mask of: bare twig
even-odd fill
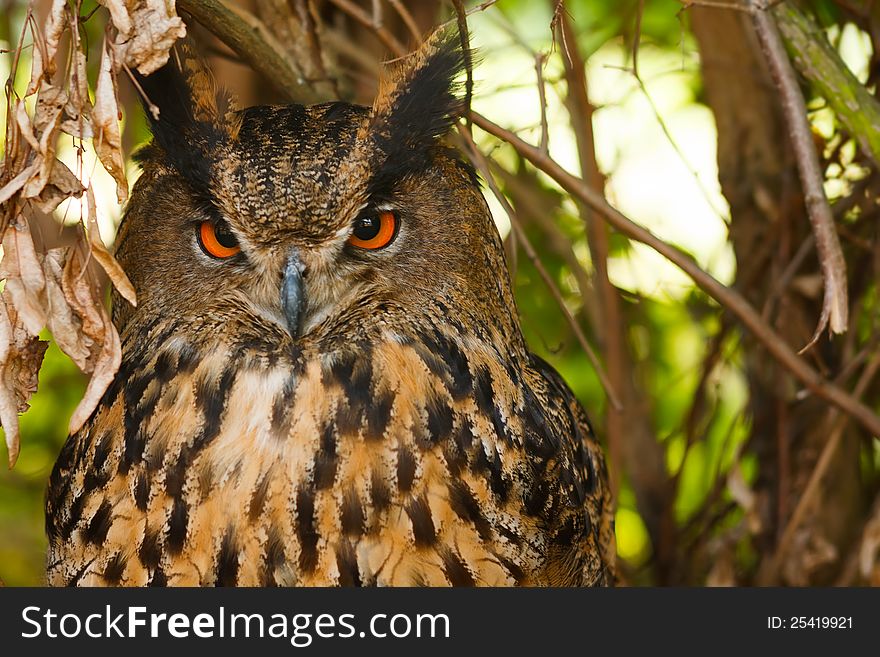
[[[823,186],[823,175],[820,168],[807,116],[805,102],[772,15],[757,4],[757,0],[748,0],[754,11],[750,14],[772,77],[778,89],[791,140],[804,193],[806,207],[815,237],[817,250],[824,278],[824,294],[821,314],[814,336],[802,351],[813,346],[827,325],[835,333],[844,333],[848,325],[848,305],[846,275],[846,265],[834,225],[834,219]]]
[[[290,60],[285,55],[285,50],[257,17],[243,9],[229,6],[220,0],[178,0],[178,7],[192,16],[234,51],[248,64],[291,101],[308,103],[320,100]]]
[[[610,205],[581,179],[567,171],[536,147],[520,139],[516,134],[497,125],[476,112],[472,112],[473,122],[480,128],[511,145],[522,156],[553,179],[565,190],[588,205],[620,232],[630,238],[648,245],[682,270],[705,292],[737,317],[774,358],[815,394],[825,399],[853,417],[873,435],[880,436],[880,416],[850,394],[826,380],[792,350],[778,334],[763,320],[755,309],[736,291],[724,285],[701,268],[687,255],[676,247],[658,238],[648,230],[632,221]]]
[[[567,307],[560,291],[544,266],[527,236],[523,230],[516,212],[504,195],[499,189],[485,157],[477,147],[468,128],[464,125],[459,124],[459,130],[467,146],[468,155],[509,217],[511,225],[527,256],[541,277],[565,317],[575,336],[594,368],[611,406],[619,411],[622,407],[619,397],[611,383],[598,357],[586,338],[581,328]]]
[[[395,57],[402,57],[406,55],[408,50],[385,26],[374,23],[374,17],[360,7],[349,0],[330,0],[331,3],[363,26],[373,31],[376,36]]]

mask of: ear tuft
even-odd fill
[[[448,34],[438,30],[419,49],[387,72],[381,81],[378,95],[373,105],[369,121],[364,129],[385,157],[386,162],[393,162],[395,167],[414,167],[424,163],[434,142],[448,132],[462,106],[460,95],[461,86],[456,80],[465,68],[466,57],[457,33]]]
[[[167,63],[148,77],[135,73],[138,82],[146,97],[142,101],[155,143],[161,148],[170,164],[199,187],[208,186],[211,176],[211,164],[219,147],[234,138],[237,124],[232,118],[234,104],[230,95],[218,87],[207,65],[194,53],[189,45],[175,47]],[[158,109],[158,118],[151,111],[151,105]]]

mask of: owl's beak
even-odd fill
[[[292,250],[284,267],[281,291],[281,305],[291,336],[298,337],[305,304],[303,282],[303,272],[304,268],[297,252]]]

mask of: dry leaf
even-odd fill
[[[72,196],[79,196],[84,189],[80,181],[63,162],[56,159],[53,163],[48,182],[34,202],[42,212],[50,213],[64,200]]]
[[[167,62],[170,50],[176,40],[185,36],[186,30],[184,23],[176,14],[175,4],[173,0],[140,0],[124,2],[120,0],[100,0],[110,11],[112,22],[120,33],[116,43],[121,58],[125,65],[147,75],[157,70]]]
[[[33,241],[26,220],[21,223],[10,225],[2,237],[3,257],[0,263],[0,277],[6,279],[4,293],[11,301],[17,311],[21,322],[33,336],[37,336],[47,322],[43,295],[45,283],[41,264],[35,252]]]
[[[105,325],[101,312],[100,294],[96,291],[97,285],[87,267],[87,253],[88,247],[81,242],[76,247],[72,247],[67,254],[61,279],[64,298],[79,322],[79,327],[83,337],[83,342],[89,349],[89,355],[82,364],[77,363],[83,372],[91,372],[94,368],[98,354],[104,342]]]
[[[12,179],[5,184],[0,190],[0,204],[4,203],[17,193],[40,167],[40,162],[35,162],[30,165],[21,171]]]
[[[95,133],[93,144],[100,160],[105,168],[117,182],[117,200],[121,205],[128,197],[128,186],[125,174],[124,161],[121,149],[121,138],[118,119],[119,115],[115,77],[113,73],[114,67],[113,48],[105,38],[95,95],[95,102],[92,114],[92,126]]]
[[[69,430],[71,434],[79,430],[92,413],[115,376],[121,362],[121,346],[118,334],[102,301],[99,287],[93,283],[87,265],[86,247],[81,243],[70,251],[62,276],[62,286],[65,298],[82,322],[82,331],[93,340],[91,353],[86,363],[85,371],[92,370],[92,375],[83,398],[75,409],[70,421]]]
[[[67,16],[65,10],[67,6],[66,0],[54,0],[41,33],[34,34],[34,46],[32,56],[32,70],[31,79],[25,95],[30,95],[36,92],[43,80],[49,81],[56,70],[55,57],[61,37],[67,25]],[[39,34],[41,38],[36,37]]]
[[[122,268],[113,256],[107,249],[101,239],[97,221],[97,210],[93,191],[90,186],[87,190],[87,198],[89,215],[88,224],[88,237],[92,255],[105,271],[113,285],[132,306],[136,306],[136,295],[132,284]]]
[[[29,406],[28,401],[37,390],[38,374],[48,343],[28,334],[4,290],[0,303],[0,423],[4,427],[8,456],[9,467],[13,468],[19,453],[19,429],[18,414],[27,410]]]
[[[48,326],[53,338],[61,350],[71,358],[81,370],[86,371],[92,348],[93,340],[83,332],[81,320],[74,312],[65,296],[62,286],[62,279],[65,262],[68,256],[69,248],[51,249],[43,258],[43,268],[46,285],[46,294],[48,309]]]
[[[34,133],[39,135],[39,145],[37,149],[37,159],[34,161],[39,163],[39,168],[35,176],[26,183],[21,194],[25,198],[32,198],[38,196],[48,182],[53,166],[57,142],[57,138],[64,107],[67,101],[67,94],[63,90],[44,83],[40,88],[33,120]]]

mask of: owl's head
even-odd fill
[[[185,52],[174,55],[167,66],[142,81],[147,97],[161,110],[157,119],[150,118],[154,142],[140,153],[144,172],[136,185],[119,234],[117,256],[137,289],[139,304],[135,310],[116,298],[113,315],[120,329],[168,319],[188,334],[268,342],[325,343],[386,332],[406,335],[412,325],[453,321],[479,334],[518,332],[500,240],[473,171],[443,141],[460,106],[456,82],[465,61],[456,39],[435,38],[385,73],[372,108],[337,102],[316,105],[259,106],[237,111],[216,87],[204,66]]]

